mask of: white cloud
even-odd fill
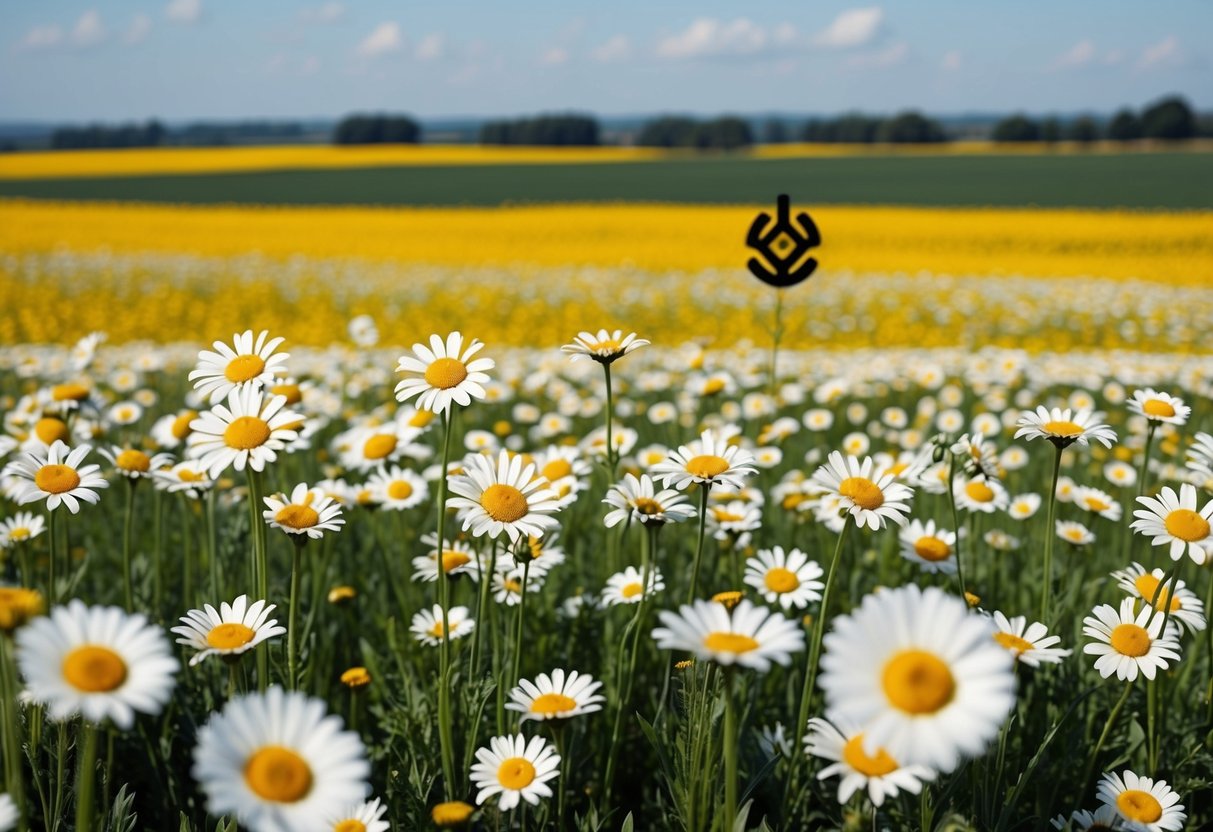
[[[341,2],[327,2],[322,5],[303,9],[300,15],[304,21],[324,24],[333,23],[340,20],[345,16],[346,8]]]
[[[541,58],[541,63],[548,65],[560,65],[566,63],[570,58],[568,50],[562,47],[554,47],[544,52]]]
[[[190,24],[197,22],[201,16],[202,8],[201,0],[170,0],[165,9],[166,18],[177,23]]]
[[[150,19],[147,15],[141,14],[136,14],[123,37],[124,41],[129,44],[134,44],[144,41],[150,32],[152,24]]]
[[[963,56],[959,51],[953,50],[946,53],[943,58],[941,64],[942,68],[947,71],[957,71],[963,66]]]
[[[445,56],[447,46],[445,37],[439,33],[429,33],[419,43],[415,51],[416,60],[423,61],[438,60]]]
[[[356,49],[358,55],[369,58],[397,51],[403,46],[403,37],[398,23],[389,21],[380,24],[365,38],[360,42]]]
[[[21,46],[27,49],[35,50],[53,47],[59,45],[63,40],[63,30],[57,25],[36,26],[30,30],[21,41]]]
[[[599,46],[591,50],[591,58],[597,62],[608,63],[626,60],[631,54],[631,45],[629,39],[624,35],[615,35]]]
[[[662,40],[657,46],[657,56],[669,59],[688,59],[724,56],[747,56],[762,52],[768,45],[770,37],[765,28],[745,18],[740,18],[727,22],[711,18],[701,18],[694,21],[685,31]]]
[[[814,42],[820,46],[834,48],[852,48],[869,44],[880,34],[884,21],[884,10],[879,7],[867,7],[847,10],[839,14],[829,26],[815,37]]]
[[[1143,52],[1137,63],[1138,68],[1145,69],[1160,66],[1174,65],[1182,60],[1182,49],[1178,40],[1173,34],[1160,42],[1147,47]]]
[[[1050,67],[1054,70],[1079,67],[1089,64],[1095,59],[1097,50],[1092,41],[1084,38],[1059,56]]]
[[[107,31],[97,10],[91,9],[84,12],[77,21],[73,28],[70,36],[73,43],[78,46],[88,46],[97,44],[106,39]]]
[[[908,44],[904,42],[900,42],[891,45],[879,51],[854,55],[847,60],[850,66],[861,68],[873,68],[878,69],[891,67],[903,63],[909,56],[910,52]]]

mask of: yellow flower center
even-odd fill
[[[781,594],[792,592],[800,586],[800,581],[795,573],[783,567],[776,566],[768,570],[764,577],[764,582],[767,588],[773,592]]]
[[[435,638],[441,638],[444,633],[442,618],[437,618],[428,633]],[[459,625],[459,621],[449,621],[449,632],[453,634],[458,629]]]
[[[241,623],[231,622],[220,624],[212,628],[207,635],[206,641],[210,647],[220,650],[232,650],[245,645],[252,641],[256,634],[254,630]]]
[[[1149,416],[1165,418],[1175,417],[1176,413],[1175,408],[1168,402],[1156,399],[1148,399],[1142,406],[1143,413]]]
[[[572,475],[572,465],[567,459],[561,458],[550,460],[541,470],[541,475],[550,481],[554,482],[564,477]]]
[[[589,346],[592,351],[601,354],[611,354],[620,351],[620,343],[618,339],[613,338],[595,342],[590,342]]]
[[[432,820],[438,827],[446,827],[461,824],[469,818],[475,809],[471,805],[461,801],[438,803],[431,811]]]
[[[1083,427],[1071,421],[1061,420],[1047,421],[1042,425],[1042,429],[1047,433],[1058,436],[1067,437],[1071,437],[1079,435],[1083,433]]]
[[[1033,649],[1033,645],[1025,639],[1010,633],[1000,631],[994,634],[994,640],[1003,647],[1019,655]]]
[[[726,471],[729,467],[729,463],[724,458],[714,455],[700,455],[691,458],[686,464],[685,468],[691,475],[705,479],[711,479]]]
[[[527,514],[528,506],[526,498],[520,490],[512,486],[501,484],[493,484],[483,492],[479,502],[486,512],[493,520],[504,523],[512,523],[520,519]]]
[[[283,526],[294,529],[305,529],[313,527],[319,522],[319,516],[316,510],[309,505],[287,504],[275,514],[275,522]]]
[[[118,468],[128,471],[146,473],[150,468],[150,459],[148,455],[136,449],[126,449],[119,453],[116,458],[116,464]]]
[[[88,388],[81,384],[67,383],[53,386],[52,389],[52,397],[54,401],[78,401],[84,398],[88,395]]]
[[[358,666],[347,669],[340,675],[340,681],[348,687],[353,688],[363,687],[370,684],[372,679],[367,668]]]
[[[65,656],[62,665],[62,672],[66,681],[78,690],[87,693],[106,693],[119,688],[126,681],[128,673],[127,665],[119,655],[107,647],[96,645],[84,645],[74,649]]]
[[[864,477],[849,477],[841,481],[839,488],[839,494],[850,499],[853,504],[863,509],[871,511],[880,507],[884,501],[884,495],[879,486],[871,480]]]
[[[390,434],[376,434],[365,441],[363,448],[363,454],[366,459],[372,460],[383,459],[387,457],[396,449],[398,443],[397,436]]]
[[[1170,512],[1165,519],[1164,524],[1167,532],[1174,537],[1187,542],[1201,541],[1210,535],[1210,524],[1203,516],[1194,511],[1181,508]]]
[[[1146,630],[1141,626],[1130,623],[1123,623],[1113,629],[1110,638],[1111,646],[1120,654],[1131,657],[1140,657],[1147,654],[1151,645],[1151,640]]]
[[[965,491],[967,496],[974,501],[984,503],[992,501],[995,495],[994,491],[984,482],[977,480],[972,480],[965,485]]]
[[[943,540],[936,536],[922,536],[914,544],[914,551],[918,557],[931,562],[946,560],[951,554],[950,546]]]
[[[271,387],[271,394],[285,397],[288,405],[298,404],[302,399],[302,392],[298,384],[279,384]]]
[[[880,777],[891,773],[899,767],[896,761],[881,747],[874,756],[869,756],[863,749],[863,734],[856,734],[843,746],[843,759],[854,770],[867,777]]]
[[[713,395],[722,392],[725,388],[725,384],[724,379],[714,378],[709,380],[704,384],[703,391],[703,395]]]
[[[644,497],[639,497],[634,500],[634,506],[637,511],[646,516],[653,516],[662,513],[662,506],[656,501],[650,498]]]
[[[271,432],[268,423],[258,417],[250,416],[241,416],[233,420],[225,429],[223,437],[226,445],[231,448],[238,450],[248,450],[259,447],[270,438]]]
[[[1110,508],[1109,504],[1098,497],[1088,496],[1085,500],[1087,508],[1091,511],[1098,512],[1106,511]]]
[[[643,593],[643,585],[639,582],[634,582],[624,586],[621,590],[622,597],[627,598],[631,598]]]
[[[18,587],[0,587],[0,632],[10,632],[27,622],[31,618],[41,614],[43,607],[42,597],[37,591]]]
[[[170,429],[173,437],[180,441],[186,438],[191,432],[191,422],[199,416],[195,411],[185,411],[174,419]]]
[[[416,427],[421,428],[426,426],[433,420],[434,416],[432,412],[424,410],[417,410],[410,418],[408,424],[412,427]]]
[[[522,757],[513,757],[507,759],[500,764],[497,774],[499,783],[506,789],[515,790],[521,790],[532,783],[536,774],[534,767],[530,761]]]
[[[562,713],[573,710],[578,706],[575,700],[561,693],[549,692],[536,697],[530,707],[531,712],[550,715]]]
[[[16,541],[24,541],[30,537],[30,530],[25,527],[14,527],[9,532],[9,539]]]
[[[60,494],[68,492],[79,486],[81,481],[77,472],[71,467],[60,464],[49,464],[41,467],[35,474],[34,481],[37,487],[43,491],[52,494]]]
[[[259,376],[265,369],[265,361],[257,355],[240,355],[230,361],[223,372],[227,380],[235,384],[246,382]]]
[[[1116,807],[1124,817],[1132,821],[1146,823],[1155,823],[1162,817],[1163,811],[1160,802],[1151,794],[1141,790],[1129,789],[1118,795],[1116,799]]]
[[[313,786],[313,773],[307,762],[293,750],[280,746],[268,745],[257,750],[246,762],[243,774],[247,785],[259,797],[268,801],[283,803],[295,803],[308,795]]]
[[[360,821],[354,818],[350,818],[338,822],[334,827],[332,832],[366,832],[367,827]]]
[[[895,654],[885,665],[882,676],[882,685],[889,702],[901,711],[914,715],[935,713],[951,702],[955,692],[955,680],[947,664],[933,653],[915,649],[908,649]]]
[[[388,485],[387,492],[388,496],[394,500],[406,500],[411,497],[414,491],[412,486],[409,482],[402,480],[397,480],[392,482]]]
[[[62,421],[53,417],[45,417],[37,421],[34,427],[34,433],[44,444],[51,445],[57,440],[67,442],[70,436],[67,425]]]
[[[179,479],[184,482],[201,482],[204,478],[202,474],[186,468],[182,468],[176,473]]]
[[[1134,582],[1138,591],[1147,602],[1152,602],[1161,581],[1148,572],[1138,577]],[[1165,611],[1168,596],[1172,594],[1168,590],[1164,590],[1158,596],[1155,606],[1159,611]],[[1183,606],[1178,598],[1172,597],[1170,601],[1170,611],[1175,612]]]
[[[716,508],[712,510],[713,515],[717,522],[721,523],[738,522],[745,518],[741,515],[734,513],[722,508]]]
[[[449,389],[455,387],[466,379],[468,374],[466,366],[459,360],[452,358],[438,358],[427,367],[424,376],[426,383],[435,388],[442,389]]]
[[[442,553],[442,565],[444,572],[448,573],[470,562],[471,558],[465,553],[459,551],[449,550]]]
[[[737,654],[742,654],[758,648],[760,644],[754,639],[745,635],[728,632],[715,631],[709,634],[704,640],[704,645],[710,650],[717,652],[725,652]]]
[[[503,583],[504,590],[514,594],[520,594],[522,591],[522,587],[520,582],[514,579],[506,579]]]

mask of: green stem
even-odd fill
[[[127,477],[127,488],[123,534],[123,568],[125,609],[128,613],[134,611],[133,581],[132,572],[132,535],[135,489],[138,479]],[[185,601],[188,605],[188,597]]]
[[[82,738],[82,749],[79,761],[76,801],[76,832],[88,832],[92,829],[95,810],[94,790],[97,754],[97,727],[85,719],[81,724]]]
[[[827,574],[818,616],[815,622],[806,671],[805,682],[801,696],[794,736],[801,736],[807,727],[811,700],[813,695],[822,644],[834,582],[842,551],[845,537],[851,524],[851,514],[845,516],[843,526],[839,533],[835,548]]]
[[[769,394],[774,398],[777,394],[777,383],[778,379],[777,368],[778,351],[783,332],[782,316],[783,306],[783,291],[775,286],[776,300],[774,311],[774,323],[769,376]]]
[[[696,596],[705,536],[706,516],[709,493],[711,488],[711,481],[699,484],[701,496],[699,514],[698,534],[691,581],[686,603],[691,604]]]
[[[476,614],[476,626],[473,632],[473,639],[469,669],[469,678],[479,678],[480,649],[482,634],[486,623],[484,618],[488,605],[489,585],[495,570],[497,547],[497,542],[495,538],[491,543],[490,569],[488,573],[484,571],[481,555],[479,551],[475,553],[477,570],[478,590],[478,598]]]
[[[1055,456],[1052,481],[1048,497],[1049,501],[1047,514],[1046,537],[1044,549],[1044,574],[1042,582],[1040,621],[1048,627],[1050,619],[1051,593],[1053,578],[1053,568],[1052,564],[1054,541],[1056,537],[1055,522],[1056,495],[1063,449],[1058,445],[1055,449]]]
[[[956,465],[955,455],[950,453],[950,462],[948,486],[948,494],[952,519],[953,531],[955,535],[955,556],[957,568],[957,577],[961,598],[965,599],[967,595],[967,589],[964,577],[961,553],[961,543],[962,537],[954,489],[954,480]]]
[[[1080,794],[1087,793],[1097,760],[1102,748],[1129,696],[1133,687],[1133,683],[1129,682],[1124,685],[1124,689],[1109,716],[1088,760],[1083,779],[1083,785]]]
[[[262,496],[262,487],[261,474],[250,467],[247,471],[248,485],[248,497],[250,516],[250,533],[252,538],[253,560],[257,597],[262,600],[269,600],[266,527],[261,514]],[[263,692],[268,687],[268,650],[257,650],[258,689]]]
[[[56,572],[56,563],[58,556],[56,521],[56,512],[48,509],[47,518],[49,553],[48,560],[48,581],[46,591],[46,596],[49,604],[53,605],[58,601],[55,590]]]
[[[26,829],[21,740],[17,696],[19,688],[15,668],[12,662],[14,651],[8,634],[0,633],[0,727],[3,731],[3,754],[6,792],[16,805],[19,815],[19,829]]]
[[[288,639],[288,671],[287,688],[293,690],[297,689],[298,683],[298,644],[297,631],[300,575],[301,569],[302,553],[307,541],[307,534],[292,535],[293,550],[287,633]]]
[[[611,372],[609,363],[602,363],[605,376],[606,398],[606,454],[608,481],[609,486],[615,484],[616,466],[615,448],[613,442],[613,397]]]
[[[215,487],[207,489],[205,506],[206,516],[206,528],[210,577],[210,592],[213,599],[225,598],[225,593],[221,592],[220,578],[219,555],[217,541],[215,510]]]
[[[1148,461],[1154,435],[1156,428],[1156,423],[1150,421],[1147,426],[1147,432],[1138,479],[1138,490],[1137,494],[1139,497],[1145,494],[1147,489],[1147,480],[1149,472],[1148,465]]]
[[[450,670],[450,648],[448,610],[449,604],[449,579],[443,564],[443,554],[446,548],[445,531],[448,470],[452,429],[453,409],[449,405],[445,412],[443,448],[437,494],[437,530],[438,562],[437,566],[439,598],[442,620],[442,636],[440,644],[440,669],[438,681],[438,704],[439,734],[446,800],[454,800],[454,753],[452,736],[452,709],[449,680]],[[482,622],[477,622],[478,628]]]
[[[523,649],[523,639],[527,590],[527,585],[529,574],[530,558],[523,563],[523,573],[521,585],[519,608],[517,619],[516,635],[511,684],[517,684],[520,679],[520,668]]]
[[[722,692],[725,700],[723,734],[723,748],[725,768],[725,780],[724,829],[732,829],[737,815],[738,773],[738,731],[736,709],[734,698],[734,670],[731,666],[724,669],[725,681]]]

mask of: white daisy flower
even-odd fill
[[[557,668],[550,674],[542,673],[532,682],[523,678],[509,693],[510,702],[505,703],[505,709],[523,713],[519,721],[536,720],[564,719],[600,711],[605,698],[596,692],[603,684],[590,676],[574,670],[566,674],[563,669]]]
[[[1114,807],[1118,815],[1130,824],[1130,828],[1137,832],[1173,832],[1182,828],[1187,817],[1178,795],[1165,781],[1139,776],[1127,769],[1119,775],[1114,772],[1105,773],[1097,786],[1097,798],[1103,805]]]
[[[1083,646],[1085,654],[1098,656],[1094,666],[1104,679],[1115,673],[1118,679],[1132,681],[1140,674],[1152,681],[1158,669],[1168,669],[1170,661],[1178,661],[1180,646],[1176,638],[1178,627],[1169,623],[1166,635],[1162,634],[1164,617],[1146,604],[1135,614],[1136,598],[1123,598],[1119,611],[1107,604],[1098,606],[1084,619],[1084,634],[1096,640]]]
[[[772,662],[787,666],[791,661],[791,655],[804,649],[804,633],[798,622],[743,599],[731,610],[722,604],[710,601],[696,600],[693,605],[682,605],[678,612],[662,611],[657,614],[663,626],[654,629],[652,634],[660,649],[687,651],[704,660],[711,660],[726,666],[735,664],[762,672],[768,671]]]
[[[547,783],[558,777],[561,758],[541,736],[532,737],[528,743],[523,734],[491,737],[489,747],[476,749],[476,761],[471,770],[471,779],[477,789],[476,804],[481,805],[492,796],[499,795],[498,808],[504,812],[515,808],[521,799],[532,805],[538,805],[540,797],[551,797],[553,793]]]
[[[1178,425],[1185,424],[1191,412],[1191,408],[1184,404],[1183,400],[1167,393],[1147,388],[1136,390],[1127,404],[1128,409],[1133,413],[1143,416],[1151,422]]]
[[[127,447],[112,446],[108,449],[104,448],[98,448],[99,453],[114,465],[115,472],[129,479],[144,479],[151,478],[158,471],[172,465],[172,456],[166,453],[149,454],[139,449]]]
[[[994,639],[995,626],[989,619],[969,611],[964,601],[934,587],[924,590],[912,584],[867,595],[852,613],[834,618],[832,630],[826,636],[820,683],[830,712],[864,727],[863,751],[873,756],[882,746],[898,763],[924,765],[944,774],[955,769],[961,759],[982,754],[1015,704],[1014,660]]]
[[[1025,520],[1031,518],[1038,511],[1042,501],[1039,494],[1031,493],[1023,493],[1010,498],[1006,511],[1015,520]]]
[[[653,480],[648,474],[642,474],[639,479],[629,473],[609,489],[603,501],[614,508],[604,518],[604,525],[609,529],[630,518],[645,525],[660,525],[671,522],[681,522],[695,516],[698,512],[682,492],[672,489],[656,491]]]
[[[231,393],[237,390],[258,389],[271,383],[276,373],[283,369],[289,354],[273,352],[285,340],[281,337],[268,339],[269,331],[263,331],[254,338],[252,329],[233,336],[232,347],[221,341],[213,342],[214,351],[204,350],[199,353],[197,366],[188,376],[201,396],[208,398],[211,405],[229,398]]]
[[[1098,808],[1094,813],[1084,810],[1074,810],[1068,820],[1063,813],[1050,821],[1054,829],[1069,832],[1114,832],[1118,827],[1121,819],[1114,807],[1105,805]]]
[[[405,355],[400,357],[396,371],[407,375],[395,386],[396,400],[403,402],[418,395],[417,407],[440,415],[454,404],[467,407],[473,399],[483,399],[487,396],[483,385],[490,381],[487,372],[495,367],[494,360],[485,358],[471,360],[485,345],[475,338],[464,350],[462,335],[457,331],[449,334],[444,342],[437,334],[431,335],[429,347],[419,343],[413,345],[413,356]]]
[[[652,472],[655,479],[660,479],[666,487],[685,489],[692,483],[709,484],[721,484],[738,489],[743,487],[745,478],[756,473],[757,469],[752,466],[753,458],[749,452],[717,436],[710,428],[702,432],[700,438],[680,447],[677,451],[672,451],[667,460],[653,467]]]
[[[277,606],[260,599],[250,605],[247,595],[241,595],[231,604],[222,602],[218,611],[208,603],[202,610],[193,609],[180,619],[183,626],[174,627],[170,631],[181,636],[175,642],[199,651],[189,661],[190,666],[195,666],[212,654],[227,657],[238,656],[267,640],[286,633],[286,628],[278,625],[277,620],[268,617]]]
[[[1157,497],[1140,496],[1136,501],[1146,508],[1133,511],[1136,518],[1130,525],[1133,530],[1152,538],[1152,546],[1168,545],[1170,557],[1178,562],[1186,552],[1196,564],[1203,564],[1213,550],[1213,534],[1210,523],[1213,518],[1213,500],[1207,501],[1203,508],[1197,509],[1197,493],[1194,486],[1183,483],[1178,496],[1171,487],[1163,487]]]
[[[430,609],[424,609],[414,615],[412,619],[410,629],[416,640],[427,646],[440,646],[444,637],[442,607],[436,604]],[[447,610],[447,639],[452,641],[471,634],[475,628],[475,621],[470,618],[467,607],[457,606]]]
[[[274,685],[265,692],[233,698],[198,731],[192,774],[207,799],[207,810],[212,816],[230,815],[253,832],[329,832],[327,819],[366,798],[369,791],[367,780],[370,770],[365,748],[357,734],[343,729],[341,717],[326,714],[326,703],[299,692],[286,692]]]
[[[351,338],[357,346],[367,349],[374,347],[379,341],[379,333],[372,316],[365,314],[353,317],[348,323],[348,332]]]
[[[289,496],[278,494],[264,497],[263,501],[267,509],[262,512],[264,522],[291,535],[306,535],[311,539],[321,539],[326,532],[337,532],[344,524],[341,505],[317,489],[312,489],[305,483],[298,483]]]
[[[210,478],[206,468],[197,460],[187,460],[175,464],[167,469],[160,469],[153,472],[156,489],[167,490],[171,493],[182,493],[191,499],[197,499],[201,493],[215,486],[215,480]]]
[[[129,426],[139,421],[143,414],[143,409],[138,403],[131,401],[124,401],[113,405],[107,412],[108,419],[112,424],[120,426]]]
[[[966,469],[972,473],[992,478],[997,476],[998,466],[997,449],[993,443],[985,439],[984,435],[979,432],[972,435],[964,434],[956,442],[951,445],[949,450]]]
[[[492,577],[491,589],[496,603],[512,606],[517,605],[521,602],[524,572],[522,567],[516,567],[501,572],[501,563],[499,558],[499,570]],[[526,592],[535,593],[541,591],[546,574],[540,571],[526,574]]]
[[[1060,521],[1055,521],[1055,532],[1057,537],[1077,547],[1087,546],[1095,541],[1095,535],[1082,524],[1074,521]]]
[[[1110,448],[1116,440],[1115,432],[1108,426],[1098,423],[1099,416],[1090,410],[1076,410],[1057,408],[1049,409],[1039,405],[1035,412],[1024,411],[1017,423],[1018,429],[1013,438],[1025,436],[1030,439],[1043,438],[1048,440],[1060,449],[1076,442],[1081,445],[1088,445],[1092,439]]]
[[[283,409],[286,401],[285,397],[278,396],[266,399],[262,391],[256,387],[246,386],[242,389],[233,389],[228,396],[227,405],[218,404],[191,423],[192,431],[188,439],[190,457],[199,459],[214,480],[230,466],[241,472],[247,467],[255,471],[263,471],[267,463],[277,460],[277,453],[298,436],[297,427],[301,425],[302,417],[297,413]]]
[[[1130,567],[1111,573],[1111,577],[1117,580],[1120,588],[1149,605],[1153,603],[1159,612],[1164,612],[1170,607],[1169,620],[1193,633],[1204,630],[1207,625],[1204,613],[1204,603],[1185,584],[1184,580],[1176,580],[1174,588],[1169,581],[1166,590],[1159,592],[1160,585],[1165,576],[1165,571],[1159,567],[1148,573],[1140,563],[1133,562]]]
[[[17,661],[32,701],[46,705],[53,719],[64,720],[79,714],[96,725],[108,719],[124,732],[133,726],[135,712],[158,714],[171,697],[178,665],[164,632],[140,614],[128,614],[118,607],[87,606],[77,598],[66,605],[53,608],[48,616],[34,619],[16,633]]]
[[[708,508],[706,527],[709,534],[715,539],[721,541],[732,540],[735,547],[742,548],[748,545],[751,537],[750,533],[760,528],[762,523],[762,509],[760,505],[753,505],[738,501],[732,501],[722,505],[715,505]]]
[[[1213,436],[1204,432],[1198,432],[1193,437],[1193,444],[1188,448],[1187,453],[1186,467],[1204,477],[1213,479]]]
[[[94,505],[100,501],[97,489],[107,488],[109,484],[100,474],[100,466],[93,464],[80,466],[92,447],[84,443],[71,450],[61,441],[56,440],[46,451],[32,450],[9,464],[4,474],[17,478],[14,499],[21,505],[45,499],[48,510],[54,510],[64,504],[72,514],[78,513],[80,500]]]
[[[476,554],[473,549],[461,541],[446,541],[442,549],[442,568],[448,576],[468,575],[474,580],[478,580],[480,571],[489,569],[488,564],[482,560],[478,562]],[[435,582],[438,578],[438,562],[439,552],[436,546],[437,536],[433,533],[429,533],[421,538],[422,543],[433,548],[425,555],[413,558],[413,581]],[[500,552],[498,558],[500,563],[502,556]]]
[[[361,803],[336,814],[328,819],[326,829],[330,832],[388,832],[391,823],[383,819],[388,807],[378,798]]]
[[[775,546],[770,549],[762,549],[746,561],[745,583],[755,588],[768,604],[778,603],[785,612],[791,608],[803,609],[813,602],[820,600],[824,584],[820,579],[824,573],[821,566],[796,547],[786,553],[782,547]]]
[[[343,466],[358,471],[370,471],[405,457],[420,461],[430,457],[430,450],[414,441],[423,433],[422,428],[412,426],[399,420],[379,424],[359,426],[343,433],[334,440],[334,446],[339,454]]]
[[[1007,510],[1009,503],[1009,496],[1005,488],[998,480],[979,476],[971,479],[956,477],[954,481],[953,492],[958,507],[970,512],[991,514],[1000,510]]]
[[[990,529],[983,535],[983,539],[986,544],[996,551],[1013,551],[1021,546],[1021,540],[999,529]]]
[[[1071,501],[1075,506],[1114,522],[1119,522],[1122,516],[1122,506],[1115,498],[1100,489],[1086,486],[1079,486],[1074,489]]]
[[[898,482],[889,474],[877,477],[874,471],[874,461],[866,456],[862,463],[853,456],[844,457],[839,451],[829,453],[827,464],[818,468],[812,477],[813,483],[831,495],[836,495],[843,510],[854,518],[859,527],[866,526],[875,531],[884,527],[886,520],[904,526],[909,510],[908,500],[913,496],[910,488]]]
[[[1062,639],[1058,636],[1049,636],[1045,625],[1036,621],[1028,626],[1026,616],[1016,616],[1009,619],[1001,612],[995,611],[992,616],[998,631],[992,636],[997,643],[1012,653],[1016,660],[1031,667],[1039,667],[1041,663],[1059,663],[1071,654],[1072,650],[1055,647]]]
[[[392,510],[404,510],[414,508],[426,501],[429,496],[428,484],[421,476],[410,470],[394,465],[387,469],[382,468],[367,480],[366,485],[376,493],[376,501],[382,508]]]
[[[634,332],[624,336],[622,330],[609,331],[601,329],[595,334],[584,331],[575,336],[572,343],[561,347],[562,351],[570,356],[570,362],[588,358],[603,364],[609,364],[635,350],[650,344],[649,340],[639,339]]]
[[[45,518],[41,515],[36,515],[31,512],[17,512],[13,516],[0,521],[0,548],[6,548],[25,543],[45,532]]]
[[[522,536],[540,536],[558,524],[552,515],[558,508],[554,493],[547,488],[547,480],[536,476],[534,464],[523,467],[521,458],[502,450],[495,465],[492,460],[478,455],[471,456],[464,467],[464,473],[450,478],[449,489],[455,496],[448,501],[448,506],[463,512],[463,528],[477,537],[487,534],[495,539],[504,531],[513,544]]]
[[[603,605],[639,604],[645,595],[651,596],[666,589],[659,569],[651,568],[646,585],[645,574],[629,565],[623,572],[616,573],[609,577],[606,585],[601,594]]]
[[[804,738],[806,754],[833,761],[816,774],[819,780],[840,776],[837,798],[840,805],[845,805],[858,790],[866,788],[868,796],[874,806],[880,807],[886,798],[894,798],[902,791],[917,795],[921,790],[923,782],[934,780],[936,773],[923,765],[902,765],[883,748],[866,751],[862,730],[844,718],[832,715],[833,720],[846,728],[846,734],[825,718],[811,718],[808,723],[809,731]]]
[[[1104,477],[1111,483],[1121,488],[1130,488],[1137,484],[1137,471],[1130,465],[1121,461],[1111,461],[1104,466],[1103,471]]]
[[[954,574],[958,570],[955,555],[956,533],[936,526],[933,520],[928,520],[925,524],[918,520],[913,520],[899,532],[899,540],[901,547],[901,555],[906,559],[916,564],[925,572],[932,573]]]

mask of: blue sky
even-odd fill
[[[405,111],[421,116],[500,115],[572,108],[610,114],[686,111],[796,112],[885,111],[914,106],[936,114],[1021,109],[1042,112],[1139,106],[1166,92],[1181,92],[1200,108],[1213,109],[1213,3],[1197,0],[1095,0],[991,2],[923,0],[863,5],[841,2],[659,2],[632,0],[542,2],[326,0],[296,3],[280,0],[44,0],[4,3],[0,10],[0,119],[109,120],[156,116],[167,119],[336,116],[358,109]]]

